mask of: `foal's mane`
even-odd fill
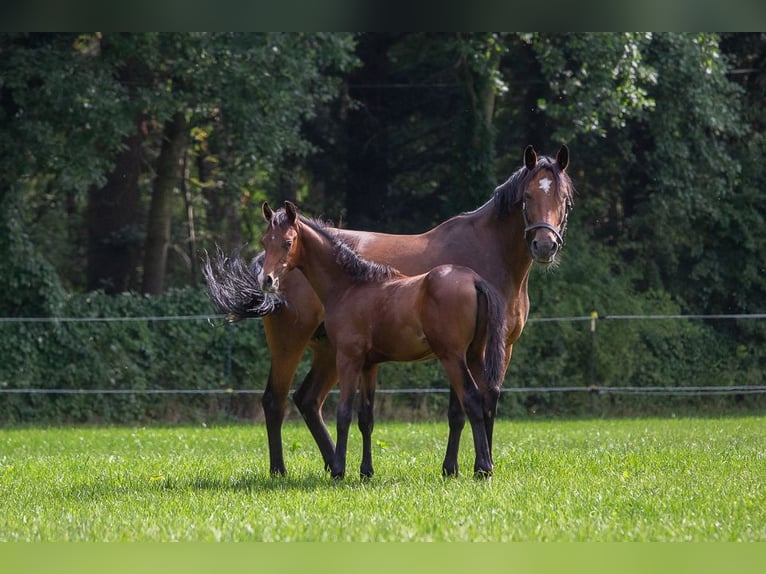
[[[514,207],[522,201],[524,191],[531,180],[538,174],[541,169],[548,169],[554,175],[559,200],[565,200],[571,207],[573,203],[574,187],[568,174],[560,168],[556,160],[548,156],[539,156],[536,166],[531,170],[523,166],[513,173],[508,180],[496,188],[492,196],[492,200],[496,214],[501,217],[509,215]]]
[[[300,222],[306,225],[329,241],[332,246],[336,261],[350,278],[357,282],[379,282],[403,276],[398,270],[390,266],[369,261],[360,256],[355,249],[340,237],[332,228],[331,224],[322,220],[299,215]],[[282,209],[276,213],[284,213]],[[277,225],[280,220],[274,220]]]

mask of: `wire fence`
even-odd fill
[[[537,393],[585,393],[593,395],[650,395],[705,396],[766,394],[766,385],[690,386],[616,386],[595,384],[593,369],[595,362],[595,334],[599,321],[675,320],[766,320],[766,313],[736,314],[686,314],[600,315],[594,310],[589,315],[564,317],[532,317],[527,322],[532,324],[540,323],[590,322],[591,342],[591,374],[589,384],[581,386],[504,387],[501,392],[514,394]],[[207,389],[185,389],[181,388],[107,389],[37,388],[0,388],[0,395],[206,395],[263,395],[264,389],[239,389],[230,387]],[[206,321],[212,325],[225,319],[225,315],[177,315],[173,316],[97,317],[0,317],[0,323],[105,323],[138,322]],[[449,388],[398,388],[390,389],[380,388],[375,393],[393,395],[421,395],[450,393]]]

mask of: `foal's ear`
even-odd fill
[[[284,208],[290,225],[294,225],[297,218],[297,207],[293,203],[289,201],[284,201]]]
[[[272,209],[270,207],[266,201],[262,205],[262,213],[264,218],[267,222],[271,222],[274,213]]]
[[[537,163],[537,155],[532,145],[528,145],[525,149],[524,154],[524,162],[527,169],[530,170],[534,169]]]
[[[556,158],[557,163],[561,171],[565,171],[568,165],[569,161],[569,151],[567,145],[563,145],[558,152]]]

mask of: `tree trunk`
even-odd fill
[[[106,184],[102,188],[91,187],[88,192],[88,203],[86,216],[88,233],[87,274],[87,290],[101,289],[110,294],[119,293],[136,287],[136,271],[140,255],[141,237],[138,182],[141,169],[141,161],[143,136],[137,125],[135,134],[124,138],[125,149],[118,155],[113,171],[108,175]]]
[[[162,146],[157,162],[156,172],[147,224],[142,291],[147,294],[156,295],[162,294],[166,270],[167,252],[169,244],[174,193],[181,176],[181,162],[187,139],[187,127],[184,113],[178,112],[164,125]]]

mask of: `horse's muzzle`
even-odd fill
[[[270,293],[277,293],[279,286],[279,278],[275,278],[270,274],[267,275],[262,273],[258,277],[260,286],[263,292]]]
[[[559,244],[555,237],[551,233],[546,230],[539,230],[531,239],[529,243],[530,252],[533,258],[537,263],[548,264],[553,262],[559,250]]]

